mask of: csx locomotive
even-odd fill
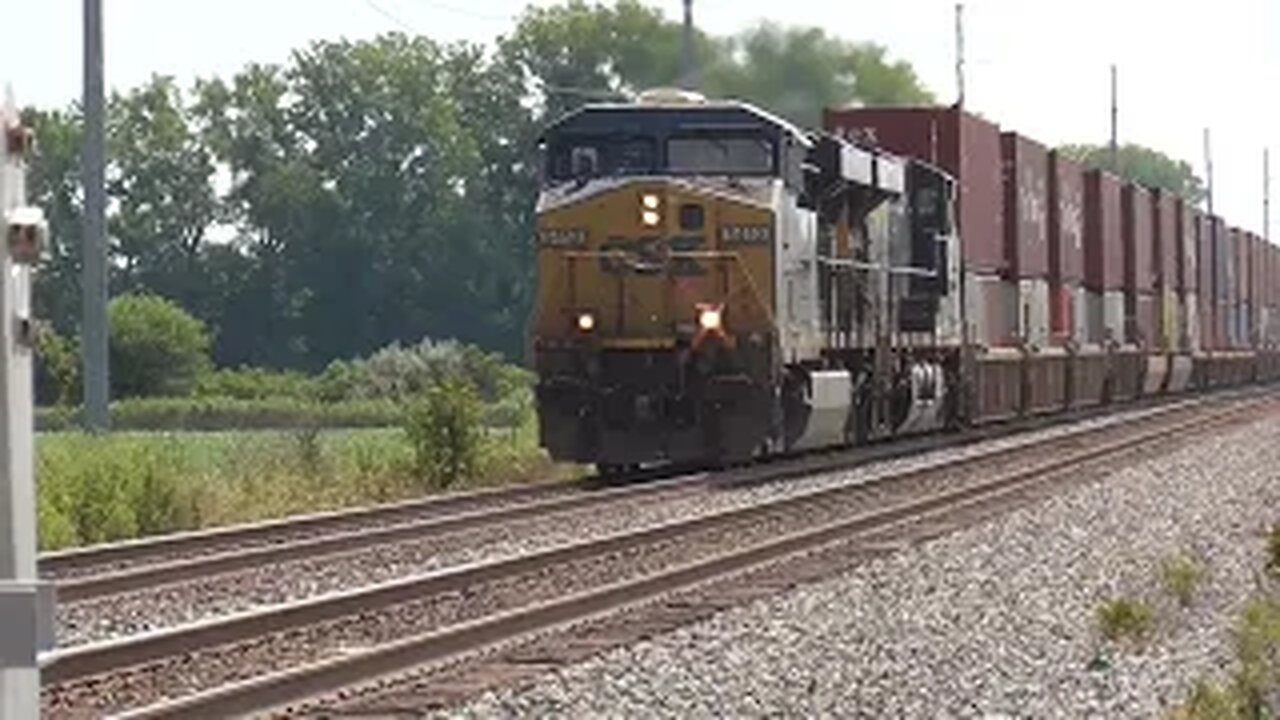
[[[642,94],[637,104],[589,105],[554,124],[544,134],[545,173],[537,205],[537,294],[531,328],[542,444],[557,459],[597,464],[605,472],[657,461],[734,463],[764,454],[857,442],[883,435],[940,428],[956,417],[952,388],[958,384],[961,343],[953,181],[932,165],[822,134],[810,133],[747,103],[715,102],[674,90]]]
[[[679,90],[644,93],[635,103],[589,105],[552,124],[543,135],[544,176],[536,207],[537,293],[530,326],[542,444],[555,459],[595,464],[606,473],[656,462],[731,464],[766,455],[849,444],[1122,402],[1138,397],[1275,379],[1280,370],[1280,250],[1177,197],[1127,183],[954,107],[845,109],[825,112],[827,131],[807,131],[748,103],[715,101]]]

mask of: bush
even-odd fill
[[[455,341],[436,341],[425,339],[415,345],[404,348],[395,342],[364,359],[347,362],[336,361],[328,367],[319,380],[319,395],[328,401],[359,399],[395,399],[414,396],[442,383],[462,381],[470,385],[484,403],[496,403],[511,394],[531,387],[532,377],[527,371],[504,362],[501,357]]]
[[[1116,598],[1104,602],[1098,609],[1097,614],[1101,633],[1107,640],[1116,641],[1126,639],[1136,642],[1141,642],[1147,637],[1153,625],[1154,613],[1151,607],[1144,601],[1125,598]]]
[[[1166,560],[1162,567],[1162,578],[1165,590],[1184,608],[1190,606],[1196,587],[1201,577],[1202,571],[1192,559],[1180,555]]]
[[[203,323],[172,302],[156,296],[125,294],[112,300],[109,307],[111,384],[114,397],[169,396],[190,395],[199,375],[209,367],[210,338]]]
[[[418,478],[437,487],[447,487],[458,481],[473,477],[479,460],[479,452],[482,439],[479,414],[479,402],[469,384],[454,380],[431,386],[407,409],[405,430],[414,453],[415,467]]]
[[[297,371],[279,371],[261,368],[246,367],[234,369],[221,369],[202,374],[197,380],[194,393],[196,397],[223,398],[242,400],[259,400],[277,398],[287,398],[297,400],[315,400],[317,393],[317,381]]]

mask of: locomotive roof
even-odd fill
[[[631,103],[603,103],[587,105],[564,116],[546,128],[544,135],[554,132],[611,133],[623,132],[641,134],[669,135],[685,132],[724,130],[728,132],[746,130],[765,131],[775,136],[788,136],[799,145],[807,147],[813,144],[808,134],[790,122],[747,103],[732,101],[711,101],[713,102],[657,104]]]

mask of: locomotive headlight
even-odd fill
[[[645,209],[652,210],[657,210],[660,205],[660,198],[655,194],[646,194],[642,196],[642,204]]]
[[[649,227],[657,226],[661,220],[660,214],[655,210],[644,210],[641,215],[641,217],[643,224]]]
[[[578,314],[576,321],[577,326],[579,330],[585,333],[590,332],[595,328],[596,320],[593,313],[589,312],[583,312]]]
[[[701,328],[705,331],[717,331],[721,329],[723,320],[721,309],[713,307],[702,307],[699,312],[698,321]]]

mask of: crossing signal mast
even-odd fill
[[[0,111],[0,259],[0,719],[39,717],[39,688],[38,651],[52,646],[52,587],[39,582],[36,570],[36,500],[33,460],[34,442],[33,361],[34,327],[30,312],[30,270],[47,248],[47,225],[41,210],[26,206],[25,167],[34,145],[33,133],[22,125],[11,92],[7,93]]]

